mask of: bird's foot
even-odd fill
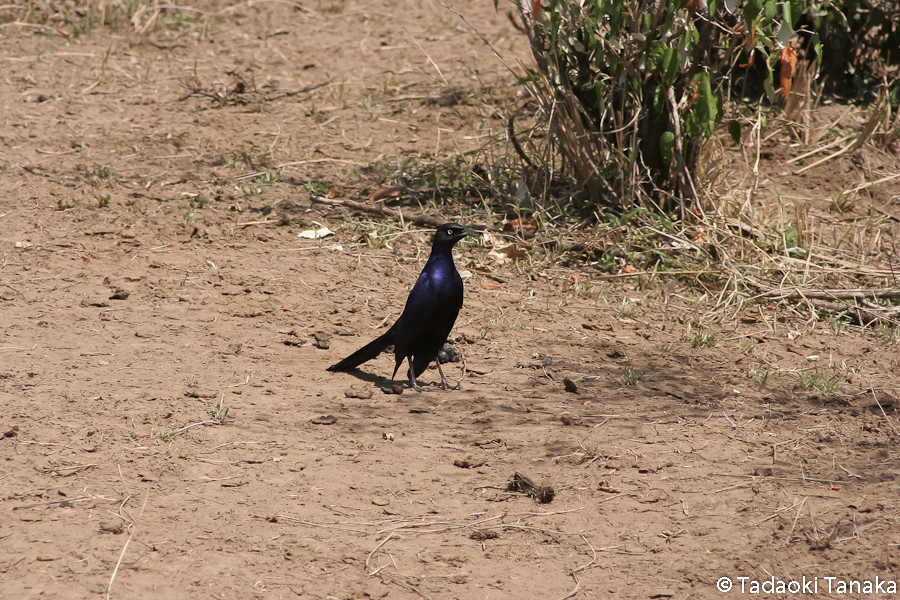
[[[460,385],[458,384],[455,386],[450,386],[447,380],[442,371],[440,361],[437,361],[437,366],[441,379],[441,384],[440,384],[443,389],[448,390],[446,389],[456,390],[460,389]]]

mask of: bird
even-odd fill
[[[372,359],[392,346],[395,357],[395,368],[392,375],[393,379],[404,360],[408,360],[409,368],[408,374],[410,387],[418,391],[423,391],[417,380],[433,360],[437,363],[443,389],[451,388],[443,374],[438,356],[456,320],[463,303],[463,282],[453,262],[452,248],[460,240],[476,232],[457,223],[446,223],[438,227],[433,237],[430,256],[409,295],[404,309],[397,321],[382,335],[365,346],[327,369],[332,372],[343,372],[351,370]]]

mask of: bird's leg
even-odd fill
[[[408,359],[409,367],[409,373],[410,384],[412,388],[419,392],[423,392],[423,388],[417,383],[413,366],[413,357],[409,355]]]
[[[435,360],[441,379],[441,384],[442,388],[447,389],[452,389],[456,390],[460,389],[460,385],[450,386],[442,371],[440,360]]]

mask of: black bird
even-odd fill
[[[433,238],[431,254],[408,297],[404,310],[398,320],[388,331],[353,354],[328,368],[331,372],[348,371],[376,357],[392,345],[396,361],[392,380],[405,358],[409,363],[409,381],[414,390],[422,391],[415,377],[421,375],[432,361],[436,361],[441,379],[441,386],[445,389],[450,387],[437,360],[438,353],[446,341],[463,303],[463,283],[452,259],[452,248],[460,240],[475,232],[454,222],[439,226]]]

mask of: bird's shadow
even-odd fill
[[[404,390],[412,390],[408,380],[395,380],[365,372],[357,368],[345,372],[345,373],[365,382],[371,383],[380,388],[390,388],[398,384],[402,386]],[[422,391],[439,391],[444,389],[438,383],[430,382],[424,383],[419,381],[419,386],[425,389]]]

